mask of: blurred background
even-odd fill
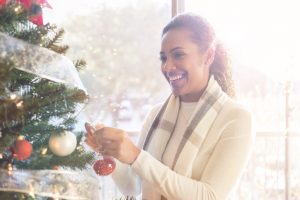
[[[252,112],[255,119],[257,136],[253,154],[246,171],[235,194],[233,199],[287,199],[300,199],[300,157],[298,151],[300,144],[300,80],[299,76],[300,54],[300,27],[298,21],[300,17],[296,0],[199,0],[90,0],[86,1],[74,0],[48,0],[53,9],[44,9],[45,21],[52,22],[65,29],[65,42],[71,47],[67,55],[72,58],[82,58],[87,61],[87,68],[79,73],[91,99],[82,116],[82,121],[101,122],[111,126],[116,126],[128,130],[136,142],[138,138],[138,132],[146,115],[153,105],[163,101],[170,92],[168,85],[161,74],[159,56],[161,31],[163,27],[175,13],[186,12],[194,12],[207,18],[215,28],[218,37],[223,43],[231,56],[238,100]],[[100,178],[102,188],[101,192],[103,199],[113,199],[121,196],[109,177]]]

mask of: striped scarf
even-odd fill
[[[206,89],[203,93],[198,102],[195,110],[186,126],[183,138],[178,147],[176,153],[172,168],[175,172],[191,178],[193,163],[200,148],[209,130],[228,97],[223,91],[212,75]],[[149,130],[146,138],[144,142],[143,149],[146,150],[156,158],[162,160],[163,155],[174,130],[180,108],[180,100],[178,96],[171,95],[163,105],[155,118]]]

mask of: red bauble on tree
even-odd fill
[[[114,160],[113,159],[113,158],[108,157],[104,157],[104,159],[102,159],[98,160],[94,163],[93,168],[96,173],[101,176],[106,176],[112,173],[114,170],[116,166],[116,164]]]
[[[32,144],[26,140],[25,140],[23,136],[19,136],[15,143],[15,146],[13,148],[13,155],[16,160],[24,160],[30,157],[32,152]]]

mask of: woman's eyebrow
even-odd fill
[[[182,47],[177,47],[173,48],[169,51],[172,52],[173,52],[179,49],[185,49]],[[166,53],[162,51],[161,50],[160,55],[164,54]]]

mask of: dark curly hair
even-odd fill
[[[162,36],[170,30],[178,28],[182,28],[191,32],[191,40],[199,46],[200,50],[205,51],[214,44],[215,46],[215,55],[214,60],[210,67],[210,74],[214,75],[215,78],[221,87],[223,91],[229,95],[230,97],[234,97],[235,95],[234,83],[233,83],[231,66],[228,55],[220,42],[216,40],[216,38],[214,30],[207,20],[201,16],[190,13],[185,13],[176,16],[163,28]]]

